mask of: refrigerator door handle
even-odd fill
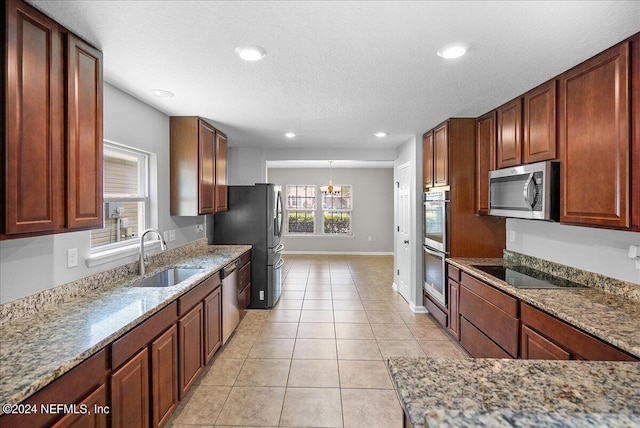
[[[274,267],[274,270],[276,270],[280,268],[285,264],[284,259],[280,258]]]

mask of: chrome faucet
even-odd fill
[[[150,232],[155,232],[160,239],[161,243],[161,248],[163,251],[167,249],[166,243],[161,233],[157,229],[149,228],[144,231],[140,236],[139,262],[139,275],[144,275],[146,272],[145,262],[144,245],[144,239],[146,234]]]

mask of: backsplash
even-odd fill
[[[616,279],[599,274],[583,270],[546,260],[504,249],[503,254],[504,260],[510,263],[522,265],[582,284],[589,287],[597,288],[630,300],[640,302],[640,285],[625,281]]]
[[[47,309],[65,302],[73,298],[95,290],[105,285],[127,279],[138,272],[138,262],[136,261],[102,272],[53,288],[13,301],[0,305],[0,326],[17,317],[21,317]],[[202,238],[184,245],[149,257],[149,269],[159,266],[166,265],[190,255],[201,251],[207,247],[207,238]]]

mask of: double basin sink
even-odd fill
[[[171,268],[158,272],[155,274],[135,281],[131,286],[134,287],[168,287],[176,285],[184,281],[197,274],[204,272],[204,270],[199,268]]]

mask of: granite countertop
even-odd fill
[[[247,245],[228,246],[205,246],[163,265],[159,264],[148,270],[146,277],[169,267],[200,267],[204,271],[172,287],[131,287],[132,283],[141,277],[134,274],[129,274],[109,280],[95,289],[31,314],[14,317],[0,326],[0,404],[20,402],[79,364],[95,353],[163,308],[251,248]]]
[[[601,362],[485,359],[465,360],[392,357],[388,360],[389,369],[400,400],[414,427],[430,426],[446,427],[557,426],[639,426],[640,419],[640,364],[632,362]]]
[[[612,293],[594,287],[580,288],[546,289],[527,289],[517,288],[474,267],[474,265],[501,265],[503,260],[499,258],[481,258],[477,259],[469,258],[451,258],[446,261],[481,279],[495,287],[536,307],[635,356],[640,358],[640,303]]]

